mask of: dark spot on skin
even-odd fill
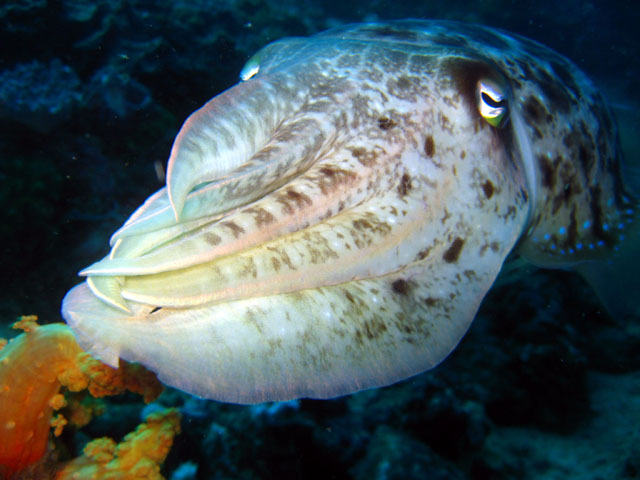
[[[234,237],[234,238],[238,238],[241,234],[245,232],[245,230],[240,226],[233,222],[227,221],[223,222],[220,224],[230,229]]]
[[[319,175],[316,182],[321,191],[325,195],[327,195],[334,191],[338,186],[351,183],[358,177],[354,172],[333,167],[324,167],[319,170]]]
[[[464,270],[463,275],[470,281],[474,279],[477,275],[475,271],[473,270]]]
[[[444,225],[447,220],[451,217],[451,215],[445,207],[444,212],[444,214],[441,220],[441,223]]]
[[[459,47],[463,47],[467,46],[468,42],[464,37],[452,35],[448,35],[444,33],[440,33],[440,34],[432,36],[431,39],[435,44],[445,46]]]
[[[572,180],[568,180],[564,185],[562,193],[562,198],[565,204],[568,203],[568,202],[573,194],[573,187]]]
[[[299,193],[294,190],[288,189],[286,192],[287,197],[295,202],[298,207],[301,207],[305,205],[311,205],[312,203],[310,197],[304,194]]]
[[[333,213],[331,209],[327,209],[324,215],[320,216],[320,221],[323,221],[331,217],[332,217]]]
[[[282,208],[283,212],[287,215],[293,215],[294,211],[293,207],[287,202],[280,198],[277,201],[282,204]]]
[[[436,305],[437,301],[437,300],[431,297],[427,297],[424,301],[427,306],[432,307]]]
[[[396,122],[391,119],[387,117],[382,117],[378,118],[378,125],[380,129],[384,130],[388,130],[396,126]]]
[[[597,238],[605,241],[609,240],[603,229],[603,214],[600,202],[601,191],[599,186],[596,185],[590,189],[590,209],[592,220],[591,233]]]
[[[494,186],[490,180],[486,180],[482,185],[482,188],[485,195],[487,199],[489,199],[493,196],[494,192]]]
[[[430,135],[428,135],[425,140],[424,145],[424,151],[428,158],[430,158],[434,156],[435,152],[435,143],[433,137]]]
[[[531,123],[530,122],[530,127],[532,128],[534,135],[536,138],[541,139],[543,138],[543,135],[540,129],[535,126],[535,124]]]
[[[366,150],[362,147],[355,147],[351,149],[352,156],[353,156],[357,158],[364,155],[366,152]]]
[[[591,170],[598,161],[599,153],[601,156],[603,152],[598,150],[593,139],[591,132],[583,120],[580,123],[580,131],[582,134],[582,141],[578,154],[585,176],[588,177],[591,171]]]
[[[553,205],[550,211],[554,214],[558,212],[563,205],[567,205],[573,194],[573,188],[571,179],[566,179],[563,183],[562,189],[558,195],[553,198]]]
[[[294,271],[297,269],[293,264],[288,254],[285,249],[278,247],[272,247],[266,246],[265,248],[270,251],[275,253],[278,257],[278,261],[284,263],[290,269]]]
[[[499,244],[496,242],[492,242],[490,245],[491,250],[496,253],[498,252],[499,248]]]
[[[526,78],[533,78],[534,76],[534,72],[530,67],[527,61],[521,60],[517,60],[517,64],[520,68]]]
[[[411,179],[409,175],[405,173],[406,174],[403,174],[401,178],[400,183],[398,186],[398,191],[401,196],[406,196],[411,189],[412,187],[411,183]]]
[[[395,280],[392,284],[392,288],[394,292],[402,295],[406,295],[409,293],[410,287],[409,283],[403,279],[397,279],[399,280]]]
[[[571,73],[569,64],[561,58],[554,58],[553,61],[550,61],[552,68],[554,72],[566,86],[574,94],[575,98],[579,96],[580,89],[575,82],[574,76]]]
[[[546,156],[542,155],[538,155],[537,157],[542,176],[542,183],[544,187],[549,188],[553,188],[555,182],[554,167],[551,162]]]
[[[448,263],[453,263],[457,262],[461,252],[464,245],[464,240],[457,236],[443,255],[443,259]]]
[[[595,162],[595,157],[591,154],[589,149],[583,145],[580,145],[578,151],[578,158],[582,167],[585,177],[587,178],[592,167]]]
[[[429,247],[424,249],[419,252],[416,258],[418,260],[422,260],[426,258],[429,254],[431,249],[431,247]]]
[[[240,271],[240,276],[245,277],[250,277],[257,278],[257,267],[253,259],[250,258],[243,262],[242,267]]]
[[[466,151],[463,150],[460,155],[461,160],[462,159],[465,159],[466,157]]]
[[[407,91],[411,90],[414,86],[414,82],[411,78],[404,75],[398,77],[395,86],[399,91]]]
[[[570,221],[567,233],[567,244],[569,247],[573,247],[576,245],[578,234],[577,228],[576,209],[575,205],[574,205],[571,212],[570,217]]]
[[[388,38],[403,41],[413,41],[417,40],[416,33],[409,30],[397,29],[391,26],[379,26],[381,27],[363,28],[362,31],[370,33],[379,37]]]
[[[354,298],[348,290],[345,290],[345,295],[347,299],[350,303],[354,304],[356,303]]]
[[[210,245],[214,246],[219,244],[221,241],[221,237],[215,234],[210,232],[205,232],[204,237],[205,241]]]
[[[257,317],[258,317],[257,312],[253,309],[250,308],[246,310],[245,319],[248,323],[254,327],[260,334],[263,334],[263,332],[261,324]]]
[[[318,171],[323,175],[324,175],[328,177],[332,177],[337,173],[333,170],[325,167],[326,168],[322,168]]]
[[[535,97],[531,95],[526,101],[523,106],[525,118],[527,119],[528,123],[541,123],[545,121],[545,119],[550,122],[551,117],[545,106]]]
[[[251,208],[246,210],[247,213],[253,213],[255,222],[259,226],[268,225],[276,220],[275,216],[263,208]]]
[[[277,201],[283,206],[283,210],[286,214],[290,215],[294,213],[294,209],[292,205],[293,203],[299,209],[303,208],[304,206],[308,206],[312,205],[312,200],[308,195],[302,194],[292,189],[288,189],[283,193],[285,194],[281,194],[277,197]]]
[[[571,152],[572,157],[578,159],[585,177],[588,178],[591,169],[596,161],[595,157],[592,153],[596,148],[587,129],[583,122],[580,131],[574,130],[568,133],[563,139],[563,143]],[[585,144],[585,142],[589,142],[589,144]]]
[[[517,209],[512,205],[508,205],[506,213],[501,217],[504,218],[506,220],[515,218],[516,212],[517,214]]]
[[[272,263],[272,268],[273,266],[274,271],[278,272],[280,268],[280,262],[276,257],[272,257],[271,259]]]
[[[354,220],[352,223],[353,227],[357,230],[371,229],[372,227],[371,223],[367,220],[363,219],[358,219],[360,220]]]
[[[357,159],[358,162],[364,166],[368,167],[375,164],[377,160],[378,155],[375,150],[369,151],[362,147],[354,147],[350,149],[353,157]]]
[[[355,332],[355,343],[361,345],[363,342],[362,338],[362,334],[360,330],[358,328]]]
[[[547,98],[553,105],[555,109],[562,113],[566,113],[570,108],[572,103],[568,93],[559,81],[551,76],[547,71],[541,68],[536,71],[537,75],[538,83]]]
[[[387,329],[386,324],[383,318],[377,315],[373,315],[372,317],[363,319],[361,325],[361,327],[356,330],[356,341],[362,343],[363,335],[368,340],[373,340],[381,336]]]

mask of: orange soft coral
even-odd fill
[[[0,476],[8,477],[41,458],[46,451],[53,408],[59,404],[58,394],[61,384],[58,378],[63,373],[71,378],[83,377],[75,363],[76,356],[82,351],[76,342],[71,332],[65,325],[59,324],[41,327],[27,321],[33,319],[23,318],[20,325],[26,329],[25,333],[10,341],[0,352]]]
[[[146,402],[155,399],[162,389],[155,376],[135,365],[125,364],[116,370],[93,359],[81,350],[67,326],[62,324],[38,326],[35,317],[24,317],[13,327],[24,329],[24,333],[13,339],[0,351],[0,478],[8,478],[43,457],[47,449],[50,427],[54,426],[54,433],[59,436],[67,421],[61,414],[52,419],[53,412],[67,404],[59,391],[62,385],[74,392],[87,388],[93,396],[113,395],[128,389],[143,395]]]
[[[112,439],[102,438],[91,441],[84,447],[84,455],[68,463],[56,476],[56,480],[87,480],[91,479],[130,480],[138,479],[151,480],[161,480],[160,467],[169,452],[175,435],[180,432],[180,415],[177,409],[170,408],[147,416],[146,422],[137,427],[135,431],[128,434],[120,444],[116,445]]]

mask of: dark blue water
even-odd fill
[[[22,314],[37,314],[43,323],[60,321],[60,302],[67,290],[80,281],[76,272],[107,253],[107,239],[133,210],[165,181],[156,173],[165,165],[174,136],[186,117],[207,100],[236,83],[241,66],[259,47],[284,36],[306,36],[342,23],[414,17],[464,20],[503,28],[540,41],[572,59],[602,90],[617,114],[628,163],[638,165],[640,48],[640,10],[632,1],[444,2],[378,1],[153,1],[136,0],[84,2],[5,1],[0,7],[0,293],[0,337],[13,335],[6,327]],[[613,318],[580,277],[565,271],[533,271],[510,284],[492,290],[468,334],[449,360],[435,370],[395,386],[328,401],[303,401],[248,407],[205,402],[169,388],[157,404],[179,407],[183,415],[182,430],[162,470],[166,478],[479,479],[607,479],[640,477],[638,430],[640,423],[640,334],[638,318]],[[77,456],[88,439],[106,435],[117,439],[140,423],[144,407],[138,397],[126,395],[107,402],[107,412],[80,431],[69,430],[59,441],[64,444],[63,458]]]

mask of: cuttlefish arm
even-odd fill
[[[520,54],[528,60],[535,53],[558,56],[536,44],[487,29],[460,24],[410,21],[345,27],[307,39],[287,39],[271,44],[249,61],[241,76],[245,81],[207,103],[184,124],[171,151],[166,188],[153,195],[113,237],[110,255],[81,272],[88,280],[70,291],[63,301],[63,313],[82,347],[114,366],[120,358],[143,363],[168,384],[204,397],[241,403],[308,397],[325,398],[392,383],[428,369],[442,361],[462,338],[508,254],[517,246],[532,258],[546,258],[537,233],[556,217],[547,214],[548,177],[537,159],[541,145],[525,100],[543,91],[523,81],[516,70]],[[515,49],[498,62],[498,40]],[[609,208],[602,218],[616,213]]]

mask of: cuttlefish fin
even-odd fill
[[[611,315],[616,319],[622,321],[633,317],[640,318],[640,303],[638,299],[638,269],[640,265],[640,218],[635,218],[630,227],[626,228],[624,238],[615,248],[611,258],[603,259],[581,263],[573,268],[589,283]]]
[[[582,263],[575,267],[576,271],[581,274],[594,290],[610,314],[616,319],[621,321],[632,318],[640,318],[640,303],[638,299],[638,271],[640,264],[640,157],[636,154],[640,136],[640,115],[637,108],[627,108],[621,109],[614,103],[613,108],[619,121],[621,145],[626,162],[621,164],[622,177],[635,199],[635,204],[631,209],[635,216],[627,219],[623,230],[624,234],[621,241],[615,246],[611,258]]]

